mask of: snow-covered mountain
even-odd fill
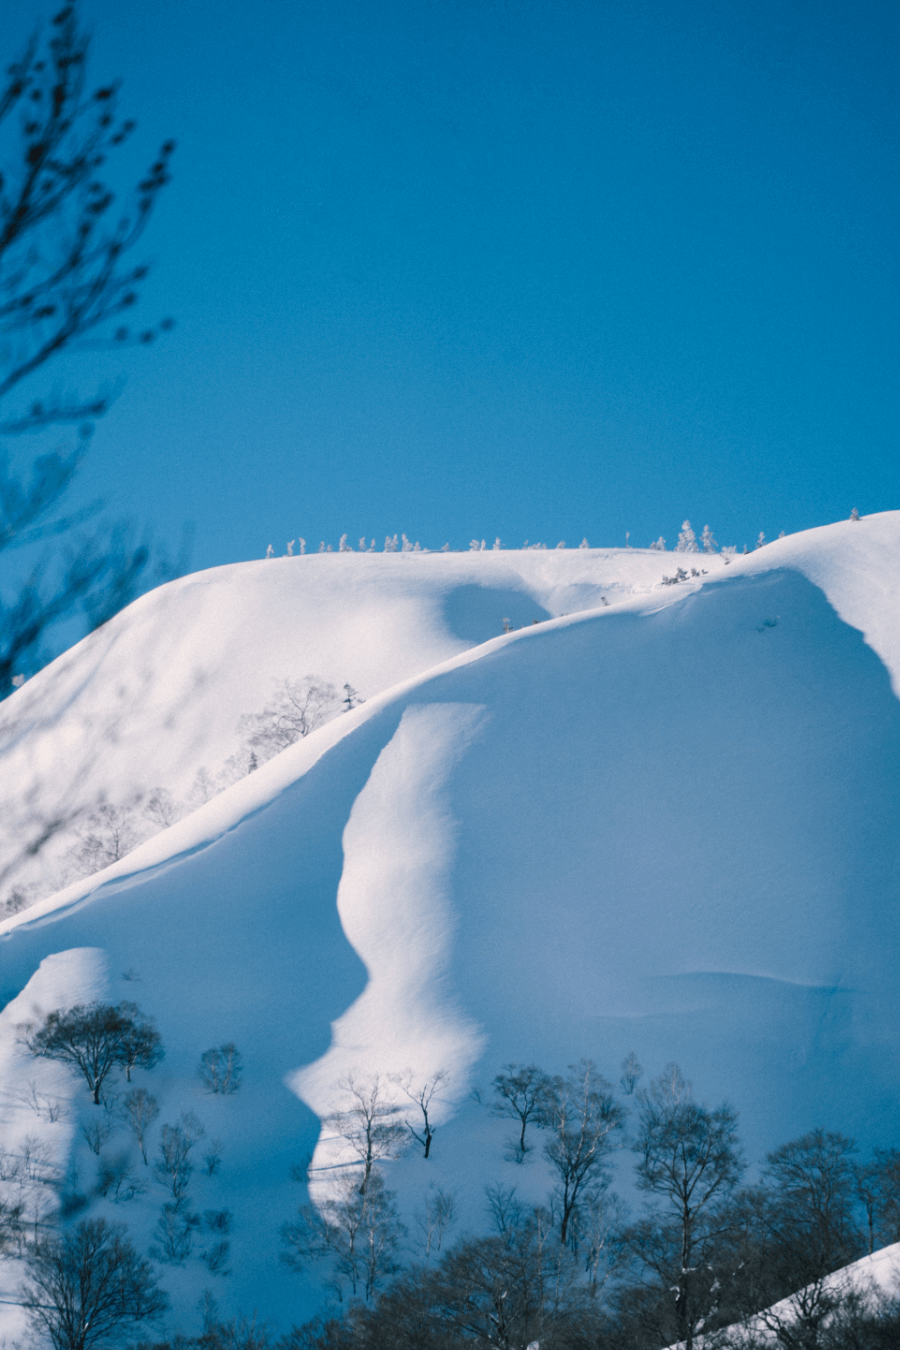
[[[676,1059],[706,1101],[733,1101],[752,1157],[818,1124],[852,1134],[865,1145],[897,1143],[900,892],[900,513],[886,513],[785,538],[745,557],[618,550],[321,555],[244,564],[184,579],[147,596],[31,681],[2,707],[0,771],[19,835],[5,845],[10,860],[27,840],[28,822],[162,786],[184,797],[201,765],[214,769],[235,750],[238,717],[263,706],[276,680],[313,673],[366,698],[95,877],[74,884],[1,924],[0,1139],[8,1150],[37,1137],[60,1168],[96,1166],[76,1128],[96,1108],[58,1064],[33,1060],[15,1039],[21,1022],[78,1001],[131,999],[158,1022],[167,1058],[147,1077],[168,1121],[191,1109],[222,1144],[220,1169],[195,1181],[197,1209],[232,1209],[230,1277],[212,1275],[194,1258],[163,1276],[182,1313],[211,1283],[223,1304],[298,1322],[316,1305],[317,1282],[278,1265],[278,1231],[304,1195],[290,1171],[315,1149],[314,1168],[340,1162],[339,1141],[317,1138],[347,1073],[446,1072],[433,1156],[392,1163],[390,1183],[412,1204],[429,1185],[455,1188],[474,1217],[482,1185],[506,1168],[525,1195],[545,1185],[541,1170],[502,1162],[504,1127],[471,1097],[508,1061],[536,1061],[551,1072],[587,1055],[612,1079],[632,1049],[651,1075]],[[247,1066],[239,1094],[210,1097],[195,1075],[200,1052],[231,1040]],[[163,1197],[154,1184],[127,1205],[101,1200],[147,1246]],[[40,1101],[70,1103],[53,1121]]]

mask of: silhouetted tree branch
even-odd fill
[[[127,141],[136,123],[119,115],[117,83],[91,88],[87,76],[88,40],[73,2],[56,13],[44,38],[35,35],[8,69],[6,84],[0,90],[0,436],[17,436],[66,424],[79,426],[76,447],[37,454],[28,469],[13,465],[8,455],[0,455],[0,552],[68,534],[68,547],[37,562],[0,600],[0,699],[9,695],[20,677],[41,665],[40,640],[49,628],[81,610],[91,628],[99,625],[135,596],[148,577],[150,550],[121,525],[98,527],[74,537],[70,532],[97,517],[100,502],[66,514],[61,504],[87,449],[94,421],[108,410],[117,388],[33,398],[6,412],[5,401],[60,355],[86,349],[151,343],[171,320],[134,332],[121,320],[136,304],[150,267],[129,260],[149,221],[160,191],[168,183],[173,141],[165,142],[124,208],[101,175],[108,156]]]

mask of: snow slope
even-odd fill
[[[218,568],[177,581],[148,594],[52,664],[0,706],[0,806],[0,898],[7,868],[20,857],[21,841],[41,834],[45,822],[77,815],[103,798],[121,806],[159,786],[185,798],[201,766],[213,775],[238,748],[237,719],[264,707],[278,680],[314,674],[340,687],[349,682],[366,699],[503,631],[503,620],[517,627],[564,613],[587,609],[660,583],[666,557],[646,550],[531,550],[522,552],[357,554],[347,553],[276,559]],[[53,890],[60,856],[74,841],[66,829],[15,875],[17,880]]]
[[[498,1177],[540,1195],[546,1176],[502,1161],[503,1127],[468,1095],[511,1060],[536,1061],[552,1072],[586,1054],[615,1080],[620,1059],[633,1048],[651,1075],[675,1058],[705,1099],[734,1101],[752,1157],[818,1124],[853,1134],[865,1145],[893,1143],[900,1074],[897,1058],[900,844],[898,825],[900,512],[787,538],[734,563],[643,552],[337,556],[246,565],[147,598],[46,675],[60,702],[53,735],[73,753],[103,726],[101,689],[149,689],[109,750],[111,776],[161,744],[220,746],[243,705],[236,694],[213,731],[180,702],[190,688],[212,710],[217,688],[246,692],[264,641],[241,630],[254,611],[270,639],[267,666],[300,650],[300,668],[353,683],[371,697],[87,883],[80,883],[1,925],[2,988],[15,999],[0,1015],[3,1062],[2,1143],[15,1151],[37,1130],[60,1165],[94,1166],[72,1125],[92,1110],[73,1079],[66,1090],[69,1120],[49,1120],[15,1095],[30,1066],[14,1045],[22,1018],[87,997],[132,998],[157,1019],[168,1055],[148,1080],[170,1122],[190,1108],[223,1143],[221,1173],[196,1179],[196,1207],[234,1210],[232,1275],[211,1277],[195,1258],[164,1274],[181,1314],[210,1283],[225,1306],[263,1309],[284,1322],[308,1316],[318,1296],[315,1280],[279,1268],[277,1231],[303,1196],[289,1169],[316,1147],[316,1169],[341,1161],[340,1141],[316,1138],[346,1072],[449,1071],[433,1158],[408,1157],[391,1172],[411,1211],[429,1184],[456,1187],[475,1224],[481,1185]],[[240,1045],[247,1066],[244,1088],[230,1099],[206,1096],[194,1073],[201,1051],[229,1039]],[[580,605],[584,610],[475,645],[487,594],[513,622],[511,595],[524,596],[518,621]],[[110,1209],[147,1245],[163,1194],[152,1182],[146,1196]],[[706,577],[666,587],[657,582],[685,561],[708,567]],[[302,646],[299,615],[317,612],[316,645]],[[370,607],[380,615],[351,642],[352,619]],[[160,689],[148,653],[162,661],[169,683]],[[196,620],[205,603],[217,617],[210,629]],[[446,617],[462,590],[454,628]]]
[[[812,1286],[780,1301],[756,1316],[748,1319],[741,1331],[754,1346],[764,1345],[779,1346],[777,1328],[789,1328],[798,1319],[798,1311],[803,1310],[804,1294],[808,1297],[807,1309],[821,1307],[830,1297],[844,1300],[851,1295],[856,1295],[866,1310],[876,1311],[881,1298],[896,1300],[900,1294],[900,1243],[895,1243],[874,1252],[834,1272],[823,1280],[820,1286]],[[718,1340],[716,1334],[695,1337],[694,1345],[700,1350],[707,1346],[714,1347]],[[684,1342],[670,1346],[667,1350],[683,1350]],[[826,1313],[822,1321],[827,1327],[830,1319]]]

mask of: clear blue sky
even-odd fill
[[[179,140],[174,176],[145,245],[156,265],[141,316],[175,316],[178,330],[154,350],[104,358],[106,373],[126,372],[128,385],[98,433],[81,491],[105,490],[111,506],[176,541],[182,521],[196,524],[195,567],[256,556],[302,534],[310,545],[402,531],[432,548],[499,534],[507,547],[530,541],[645,545],[662,533],[673,546],[683,517],[736,545],[900,503],[898,400],[898,71],[900,8],[886,0],[590,0],[445,0],[329,0],[328,4],[257,0],[82,0],[94,37],[93,76],[124,78],[122,109],[140,120],[135,170],[165,136]],[[0,35],[8,60],[49,5],[20,0],[0,13]]]

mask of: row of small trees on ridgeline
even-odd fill
[[[405,533],[399,535],[385,536],[383,552],[387,553],[402,552],[428,553],[434,551],[445,553],[453,551],[484,551],[489,547],[485,539],[471,539],[467,550],[451,550],[449,543],[445,543],[439,551],[423,548],[418,541],[412,543]],[[708,524],[704,526],[699,542],[690,522],[687,518],[683,523],[674,551],[715,553],[720,549]],[[320,553],[376,552],[376,540],[360,537],[357,549],[348,543],[346,532],[340,539],[337,549],[321,540],[316,552]],[[301,537],[287,542],[285,556],[305,555],[307,550],[307,541]],[[649,544],[649,550],[666,551],[666,539],[661,536]],[[546,543],[531,543],[526,538],[521,550],[547,550]],[[721,552],[728,561],[737,551],[736,546],[721,547]],[[755,546],[758,550],[767,543],[765,533],[760,531]],[[498,535],[490,547],[494,551],[501,551],[502,545]],[[585,536],[578,546],[582,551],[591,548]],[[854,507],[849,518],[855,522],[862,518]],[[271,544],[267,547],[266,558],[273,558],[276,554]],[[554,548],[561,551],[566,548],[566,540],[560,540]],[[630,547],[630,533],[626,533],[626,547]],[[777,538],[783,538],[786,533],[782,530]],[[748,551],[746,544],[743,551],[745,555]]]
[[[702,1334],[706,1347],[782,1346],[786,1350],[867,1350],[899,1343],[900,1308],[833,1273],[874,1248],[900,1239],[900,1151],[881,1150],[861,1165],[852,1139],[817,1129],[769,1153],[757,1182],[747,1187],[736,1113],[727,1103],[712,1109],[700,1104],[675,1064],[641,1090],[642,1069],[632,1054],[623,1063],[618,1093],[590,1061],[581,1061],[564,1076],[548,1075],[537,1066],[510,1064],[493,1079],[490,1113],[516,1122],[504,1149],[505,1160],[522,1166],[540,1153],[552,1183],[546,1204],[534,1206],[520,1201],[515,1185],[489,1185],[484,1200],[492,1232],[447,1244],[447,1234],[458,1221],[457,1196],[432,1186],[414,1219],[425,1261],[404,1267],[403,1254],[408,1235],[379,1164],[400,1154],[414,1136],[429,1156],[435,1132],[414,1131],[389,1081],[352,1074],[341,1085],[347,1105],[322,1123],[346,1142],[358,1165],[317,1207],[306,1204],[282,1231],[283,1259],[299,1270],[316,1270],[345,1315],[299,1328],[281,1343],[283,1349],[443,1350],[471,1344],[513,1350],[536,1344],[549,1350],[655,1350],[677,1343],[690,1350]],[[648,1197],[643,1213],[634,1219],[611,1190],[611,1164],[623,1145],[636,1154],[636,1184]],[[412,1100],[430,1103],[440,1083],[422,1081]]]
[[[691,553],[703,552],[712,555],[720,550],[709,525],[704,526],[699,542],[690,521],[685,519],[673,551]],[[348,543],[348,534],[343,534],[336,549],[322,541],[317,549],[318,553],[376,552],[376,542],[374,538],[369,542],[363,536],[358,543],[358,550]],[[409,540],[405,533],[400,535],[385,536],[383,552],[387,553],[400,552],[428,553],[433,551]],[[306,539],[300,538],[287,542],[285,556],[295,556],[295,546],[300,556],[306,554]],[[485,539],[472,539],[467,551],[485,551],[488,547]],[[647,546],[654,551],[666,551],[666,539],[661,536]],[[521,550],[547,550],[547,545],[543,543],[531,543],[526,538]],[[721,554],[728,562],[737,552],[736,546],[721,547]],[[760,531],[755,546],[758,550],[767,543],[765,533]],[[498,535],[490,547],[495,551],[502,550],[501,540]],[[272,544],[267,547],[266,559],[276,556]],[[583,550],[591,548],[585,536],[578,547]],[[855,507],[849,518],[855,521],[862,519]],[[566,549],[566,542],[562,540],[554,547],[558,550]],[[445,543],[438,552],[451,552],[449,544]],[[630,547],[629,534],[626,534],[626,547]],[[782,530],[777,538],[783,538],[786,533]],[[748,551],[746,544],[743,551],[746,555]]]
[[[404,552],[419,553],[462,551],[485,551],[489,547],[485,539],[471,539],[467,550],[452,550],[447,542],[438,550],[423,548],[418,541],[412,543],[404,532],[400,537],[396,534],[385,537],[383,552],[388,553]],[[317,553],[376,552],[376,542],[374,538],[368,543],[365,537],[360,538],[357,549],[348,543],[348,534],[343,534],[335,551],[331,544],[320,543]],[[697,552],[696,536],[689,521],[685,521],[675,551]],[[709,526],[704,526],[701,542],[703,550],[710,553],[717,551],[718,547]],[[306,539],[300,539],[287,541],[285,556],[295,557],[295,545],[300,556],[306,554]],[[526,539],[520,549],[528,551],[548,549],[545,543],[532,543]],[[667,541],[662,536],[648,546],[651,550],[665,551]],[[498,535],[490,547],[492,551],[499,551],[503,548]],[[589,550],[590,546],[585,536],[577,547],[582,550]],[[559,540],[554,550],[566,550],[566,540]],[[267,547],[266,558],[273,558],[275,554],[272,544]],[[733,555],[736,551],[735,547],[723,549],[724,554]],[[766,539],[761,532],[756,547],[762,546]]]
[[[296,679],[286,678],[276,682],[275,691],[260,712],[242,716],[236,724],[241,746],[214,775],[204,766],[199,769],[186,799],[180,800],[162,786],[152,789],[125,806],[104,802],[97,805],[74,831],[75,840],[64,856],[62,872],[44,886],[15,885],[0,905],[0,917],[19,912],[65,885],[91,875],[126,856],[139,845],[181,819],[289,747],[341,714],[365,702],[348,682],[340,690],[320,677],[310,675]]]

